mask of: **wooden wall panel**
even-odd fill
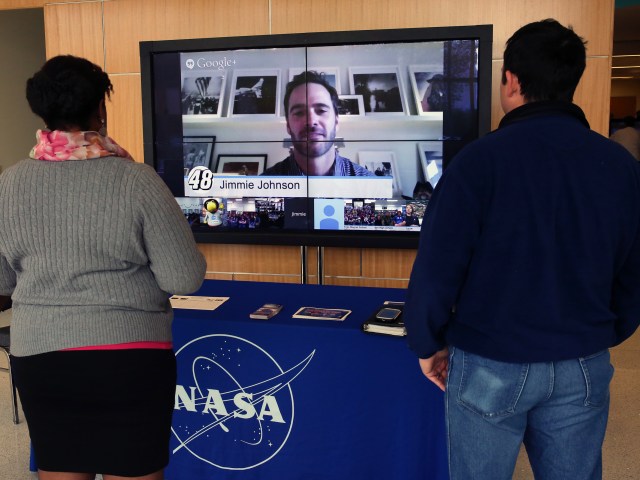
[[[280,281],[297,283],[301,280],[300,247],[200,244],[199,248],[207,260],[207,278],[227,279],[230,275],[237,280],[248,279],[267,282]],[[416,252],[412,250],[337,248],[324,248],[324,284],[361,285],[363,280],[370,286],[386,286],[401,288],[397,285],[406,285]],[[308,255],[308,283],[317,284],[315,248],[310,247]]]
[[[347,2],[340,0],[326,0],[322,2],[314,2],[310,0],[272,0],[273,33],[282,33],[368,29],[403,28],[456,25],[494,24],[494,59],[501,56],[505,42],[515,30],[527,23],[547,18],[555,18],[563,24],[570,24],[583,37],[589,40],[589,55],[611,55],[614,0],[525,0],[514,3],[508,0],[490,0],[479,3],[473,0],[458,0],[454,3],[434,0],[351,0]]]
[[[44,9],[46,49],[46,57],[50,58],[62,54],[70,54],[83,57],[104,68],[104,52],[102,30],[102,3],[98,2],[85,3],[51,4],[46,5]]]
[[[107,104],[108,132],[111,137],[131,154],[136,161],[144,163],[142,136],[142,112],[140,75],[135,74],[131,75],[110,75],[110,79],[114,87],[114,92]]]
[[[361,268],[361,255],[362,249],[356,248],[324,248],[324,255],[323,270],[325,276],[335,276],[358,277],[362,275]]]
[[[317,265],[318,259],[318,247],[307,247],[307,264],[308,273],[307,271],[308,276],[316,278],[316,282],[317,284],[318,263]]]
[[[207,260],[207,273],[236,273],[241,272],[255,274],[301,275],[300,247],[249,245],[205,244],[200,244],[199,248]]]
[[[234,280],[233,276],[232,274],[212,273],[206,273],[205,275],[205,279],[210,280]]]
[[[359,284],[360,279],[375,283],[380,281],[386,286],[397,285],[397,279],[407,283],[416,254],[415,250],[340,248],[325,248],[324,261],[324,282],[332,284]],[[387,285],[387,280],[391,280],[391,284]]]
[[[492,98],[491,107],[491,130],[495,130],[498,126],[500,121],[504,115],[501,105],[500,98],[500,83],[503,61],[502,59],[492,61],[492,85],[491,100]]]
[[[367,249],[363,249],[362,258],[362,276],[369,278],[379,278],[384,279],[391,278],[408,279],[416,256],[417,250]]]
[[[43,7],[47,3],[46,0],[2,0],[0,3],[0,10],[22,9],[27,8],[34,8]]]
[[[242,273],[233,275],[233,280],[240,281],[264,282],[279,283],[289,283],[298,284],[302,283],[300,276],[292,275],[287,276],[283,275],[265,275],[245,274]]]
[[[139,41],[193,38],[256,35],[269,34],[269,0],[132,0],[113,0],[104,3],[104,25],[107,71],[112,72],[127,73],[140,71],[139,48]]]
[[[299,275],[261,275],[246,273],[224,274],[226,273],[205,273],[205,279],[210,280],[241,281],[263,282],[280,283],[301,283]],[[308,282],[312,284],[316,282]]]
[[[389,288],[406,288],[408,285],[408,281],[403,279],[395,280],[397,279],[380,279],[358,278],[345,278],[339,277],[337,278],[331,277],[324,280],[324,284],[328,285],[349,286],[366,287]]]
[[[587,64],[585,72],[579,84],[574,97],[574,102],[582,108],[586,115],[592,129],[608,137],[609,133],[609,116],[611,83],[609,79],[611,70],[611,57],[598,57],[596,58],[587,58]]]

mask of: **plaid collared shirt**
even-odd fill
[[[375,174],[362,166],[354,163],[346,158],[336,154],[335,161],[332,170],[331,176],[372,176]],[[291,154],[290,156],[264,171],[262,175],[304,176],[305,174],[300,168]]]

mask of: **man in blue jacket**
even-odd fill
[[[631,336],[640,322],[640,168],[628,151],[591,130],[582,110],[571,101],[586,64],[584,41],[570,29],[551,19],[523,26],[507,41],[500,88],[501,105],[506,113],[497,130],[461,150],[445,172],[430,200],[422,225],[420,245],[411,276],[404,314],[410,348],[417,354],[424,375],[445,392],[450,473],[452,480],[511,479],[520,447],[524,441],[536,479],[600,479],[602,475],[602,447],[609,410],[609,384],[613,374],[608,349]]]

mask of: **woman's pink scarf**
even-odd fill
[[[109,137],[101,135],[94,131],[77,131],[73,132],[43,129],[36,132],[37,143],[30,152],[30,157],[37,160],[54,161],[80,160],[97,158],[109,156],[116,156],[133,160],[130,154]]]

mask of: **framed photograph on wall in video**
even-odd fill
[[[233,72],[232,88],[230,96],[228,116],[247,116],[251,115],[270,116],[278,116],[280,109],[280,69],[270,69],[238,69]]]
[[[226,72],[219,73],[213,74],[183,76],[182,81],[181,100],[182,108],[182,114],[192,116],[205,116],[213,118],[221,116],[223,99],[226,82]]]
[[[341,116],[364,116],[365,114],[364,103],[362,95],[339,95],[338,108],[338,114]]]
[[[437,66],[427,65],[409,65],[409,77],[415,102],[417,114],[424,116],[431,116],[442,119],[442,112],[445,106],[444,102],[446,98],[444,87],[444,78],[441,71],[439,71]]]
[[[203,166],[211,170],[211,162],[216,136],[190,136],[188,137],[183,137],[183,164],[186,174],[196,166]]]
[[[259,175],[264,171],[267,158],[267,154],[219,154],[217,162],[216,173],[224,174],[245,175]]]
[[[349,67],[349,77],[351,94],[362,95],[364,103],[365,111],[365,115],[403,115],[407,114],[406,100],[403,87],[401,81],[398,67],[394,66],[373,66],[371,67]]]

